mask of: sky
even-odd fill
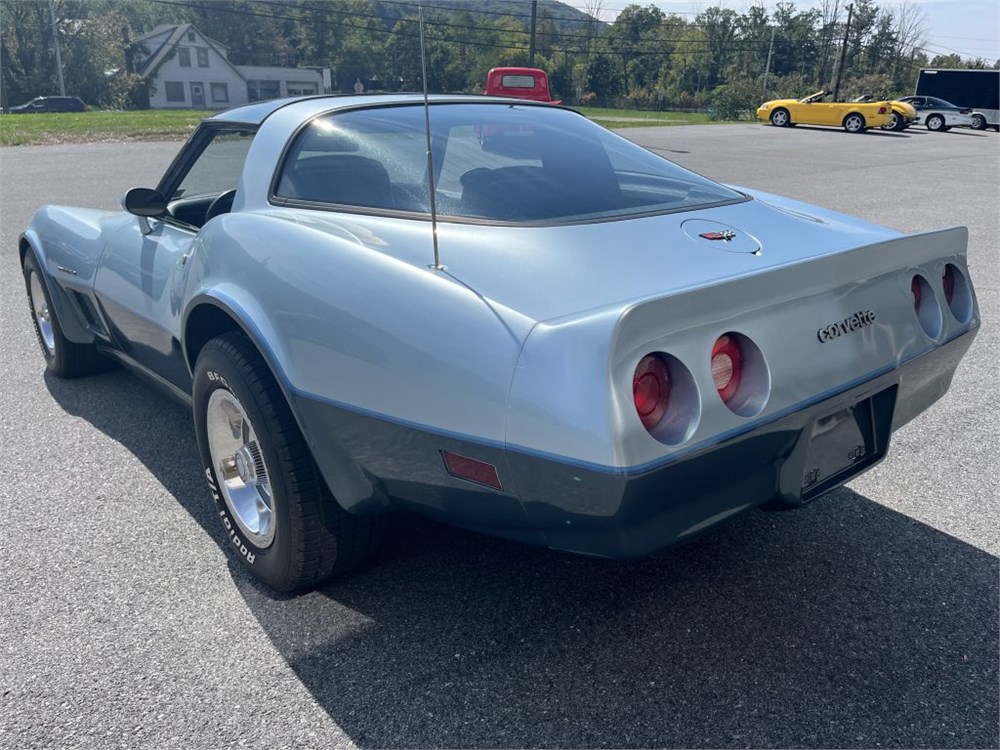
[[[925,51],[931,59],[935,54],[959,53],[964,58],[982,57],[992,63],[1000,57],[1000,0],[907,0],[908,4],[917,6],[925,14]],[[748,0],[631,0],[643,7],[653,3],[667,13],[675,13],[691,19],[702,9],[713,6],[728,7],[742,14],[753,4],[763,4],[772,8],[778,0],[758,0],[752,3]],[[602,20],[611,22],[630,0],[604,0]],[[819,3],[812,0],[798,0],[795,7],[802,9],[817,7]],[[570,5],[585,11],[587,4],[586,0],[563,0]],[[890,7],[901,4],[898,0],[882,0],[877,4]]]

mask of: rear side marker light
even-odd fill
[[[441,451],[447,473],[454,477],[486,486],[498,490],[503,490],[495,465],[446,451]]]
[[[728,404],[738,392],[743,377],[743,353],[738,341],[732,336],[725,334],[716,341],[712,351],[711,360],[711,369],[713,381],[716,389],[723,402]]]
[[[650,353],[641,359],[636,368],[633,378],[633,395],[635,408],[644,427],[648,430],[655,428],[663,418],[669,406],[671,385],[669,370],[661,358]]]
[[[887,111],[886,107],[880,107],[878,111],[878,114],[883,115],[887,113]]]

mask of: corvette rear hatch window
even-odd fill
[[[523,223],[568,223],[692,209],[745,199],[743,195],[682,168],[610,132],[575,113],[557,108],[500,104],[447,104],[432,105],[430,113],[438,216],[445,218]],[[287,154],[275,192],[278,199],[360,208],[427,213],[429,209],[424,113],[421,106],[394,106],[332,113],[315,119],[301,131]]]

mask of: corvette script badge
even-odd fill
[[[876,313],[872,310],[860,311],[842,320],[818,329],[817,336],[821,343],[825,343],[833,340],[845,334],[873,325],[877,319]]]
[[[725,230],[721,231],[713,231],[701,233],[699,236],[709,240],[717,240],[730,241],[736,237],[736,232],[731,230]]]

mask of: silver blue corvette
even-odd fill
[[[232,550],[258,578],[278,590],[306,589],[363,563],[377,549],[386,512],[401,508],[511,539],[592,555],[630,557],[652,553],[751,508],[788,509],[806,505],[884,458],[893,432],[942,396],[980,324],[962,227],[909,236],[785,198],[724,186],[698,176],[560,107],[492,98],[373,96],[279,100],[235,108],[205,120],[155,187],[128,190],[120,213],[45,205],[20,239],[20,251],[33,321],[49,371],[66,378],[87,374],[117,361],[191,405],[205,475]]]

